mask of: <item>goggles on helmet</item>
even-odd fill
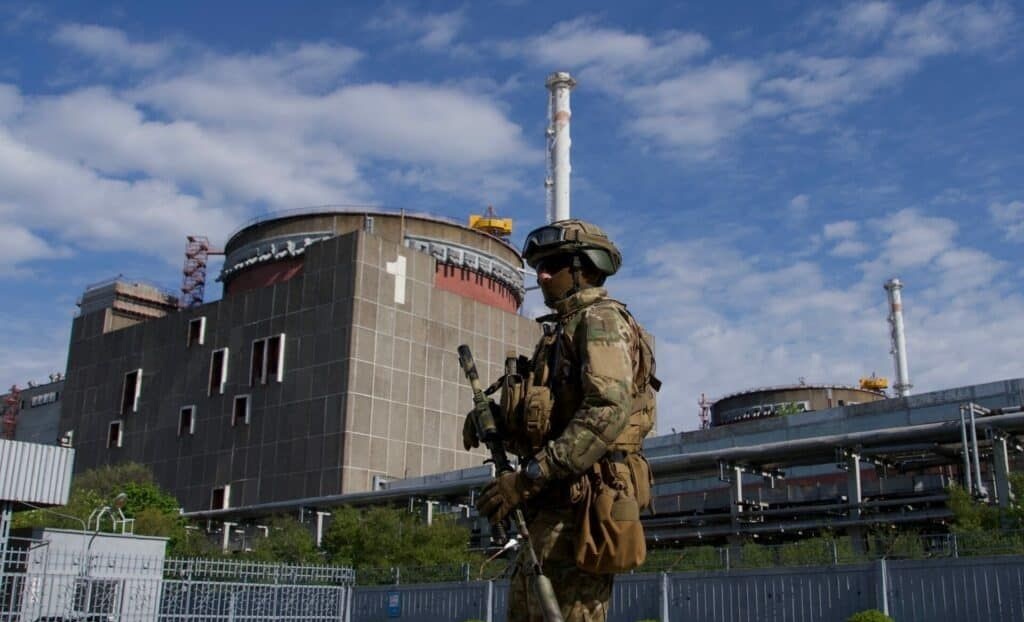
[[[566,231],[563,227],[550,226],[546,226],[537,229],[530,233],[524,243],[522,255],[528,257],[539,250],[545,247],[565,241],[566,237]]]

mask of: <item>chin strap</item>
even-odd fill
[[[580,281],[580,277],[582,269],[582,264],[579,255],[575,254],[572,259],[571,271],[573,282],[573,286],[567,293],[565,297],[571,296],[581,291]]]

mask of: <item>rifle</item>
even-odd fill
[[[497,475],[514,471],[506,453],[486,392],[482,389],[477,369],[469,345],[459,345],[458,350],[460,364],[470,384],[473,393],[474,409],[472,414],[478,437],[487,447],[491,453],[491,460],[495,465]],[[564,622],[550,579],[543,574],[541,565],[531,541],[522,508],[515,508],[512,513],[513,521],[527,555],[529,564],[528,572],[534,592],[540,604],[545,622]],[[507,541],[507,536],[503,525],[499,524],[494,526],[499,541]],[[492,392],[499,386],[496,382],[488,391]]]

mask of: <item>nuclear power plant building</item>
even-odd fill
[[[117,280],[88,288],[72,328],[60,426],[62,433],[73,430],[77,472],[116,462],[135,461],[152,466],[158,481],[176,495],[186,511],[219,509],[370,490],[381,480],[413,477],[480,465],[484,454],[463,451],[460,426],[473,402],[455,350],[463,342],[471,346],[484,381],[498,377],[508,349],[529,353],[540,333],[537,323],[516,313],[524,298],[520,255],[500,237],[435,217],[378,211],[357,213],[336,211],[297,214],[259,220],[241,229],[226,243],[222,300],[179,309],[176,298],[146,285]]]

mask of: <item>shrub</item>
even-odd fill
[[[894,620],[889,616],[878,610],[873,609],[859,612],[856,613],[847,618],[846,622],[894,622]]]

